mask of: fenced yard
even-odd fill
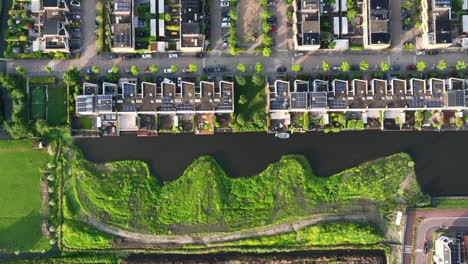
[[[67,121],[67,91],[64,83],[60,83],[56,84],[55,78],[34,77],[29,79],[29,83],[30,113],[30,120],[37,120],[41,119],[47,121],[49,125],[56,126],[65,124]]]
[[[67,109],[66,88],[59,86],[49,86],[47,89],[48,100],[47,101],[47,120],[50,125],[61,125],[66,123],[67,119]]]

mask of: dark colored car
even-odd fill
[[[207,73],[211,73],[215,71],[214,70],[213,68],[204,68],[203,71]]]
[[[393,65],[389,68],[393,71],[397,71],[400,70],[400,66],[398,65]]]
[[[439,53],[440,52],[435,50],[431,50],[426,53],[429,55],[438,55]]]
[[[424,254],[427,254],[429,249],[429,245],[427,241],[425,241],[424,246]]]
[[[197,57],[202,58],[204,57],[204,54],[205,53],[201,52],[197,54]]]
[[[216,67],[216,72],[225,72],[226,70],[227,69],[223,66],[219,66],[219,64],[217,68]]]
[[[118,55],[114,53],[110,53],[108,56],[109,59],[114,59],[118,58]]]
[[[89,74],[93,73],[93,71],[91,67],[90,67],[85,71]]]
[[[131,55],[123,55],[122,58],[122,60],[128,60],[133,58],[133,56]]]
[[[74,27],[70,29],[72,30],[72,32],[76,33],[80,33],[81,31],[79,27]]]
[[[357,71],[355,70],[359,70],[359,66],[357,65],[351,65],[350,68],[350,70]]]
[[[414,65],[409,65],[405,68],[408,70],[416,70],[416,66]]]
[[[287,72],[286,71],[286,67],[282,66],[280,66],[275,70],[279,73]]]

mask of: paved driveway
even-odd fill
[[[287,15],[287,5],[285,0],[276,0],[276,12],[273,12],[273,14],[276,14],[277,20],[276,44],[276,49],[281,51],[282,50],[287,50],[288,48],[288,36],[289,38],[287,23],[288,22]]]

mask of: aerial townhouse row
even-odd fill
[[[347,0],[335,0],[334,4],[330,4],[329,1],[307,0],[297,0],[293,2],[293,18],[294,48],[298,51],[311,51],[319,49],[330,49],[346,50],[351,46],[359,46],[369,49],[384,49],[390,47],[391,35],[391,30],[389,4],[389,0],[353,0],[354,6],[348,10]],[[333,47],[328,45],[333,42]],[[332,40],[327,36],[332,36]]]
[[[455,1],[447,0],[428,0],[422,2],[422,18],[423,46],[426,48],[440,48],[457,47],[468,48],[468,0],[464,0],[460,10],[456,10],[460,7],[452,8]]]
[[[468,80],[455,78],[444,79],[432,78],[426,80],[414,78],[407,80],[395,78],[389,80],[377,79],[366,80],[356,79],[350,81],[337,79],[330,81],[319,80],[309,81],[297,80],[293,82],[278,80],[270,84],[269,103],[270,120],[280,120],[281,127],[285,127],[289,124],[290,114],[311,112],[324,114],[341,112],[345,113],[349,112],[358,113],[372,113],[376,114],[380,112],[389,113],[398,116],[406,111],[427,110],[447,110],[460,111],[468,109]]]
[[[123,0],[108,0],[108,8],[111,12],[108,21],[110,32],[109,40],[112,51],[116,53],[130,53],[139,50],[146,50],[152,52],[180,51],[183,52],[202,52],[205,44],[205,35],[203,31],[204,25],[204,6],[200,0],[153,0],[145,1]],[[149,42],[139,41],[139,39],[146,39],[150,38]]]
[[[32,29],[29,32],[29,36],[32,40],[32,49],[29,51],[36,52],[57,52],[70,53],[70,44],[69,46],[70,35],[66,27],[71,22],[70,17],[69,1],[63,0],[31,0],[31,8],[32,18],[35,22]]]
[[[124,78],[119,80],[118,84],[104,82],[102,86],[84,82],[82,95],[78,95],[76,99],[76,113],[78,117],[92,117],[94,128],[104,131],[104,135],[117,135],[121,132],[138,132],[138,135],[154,135],[158,129],[158,119],[166,119],[171,123],[171,127],[176,127],[180,118],[200,119],[201,126],[195,129],[195,132],[205,130],[212,131],[212,122],[214,114],[229,114],[234,112],[234,86],[233,82],[222,81],[216,82],[202,81],[198,83],[182,81],[175,83],[167,79],[159,83],[142,82],[139,86],[136,79],[130,79]],[[205,123],[210,123],[210,127],[203,129]]]

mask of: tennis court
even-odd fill
[[[41,85],[39,86],[33,86],[30,88],[31,102],[31,119],[35,120],[40,119],[46,119],[46,92],[47,86]]]

